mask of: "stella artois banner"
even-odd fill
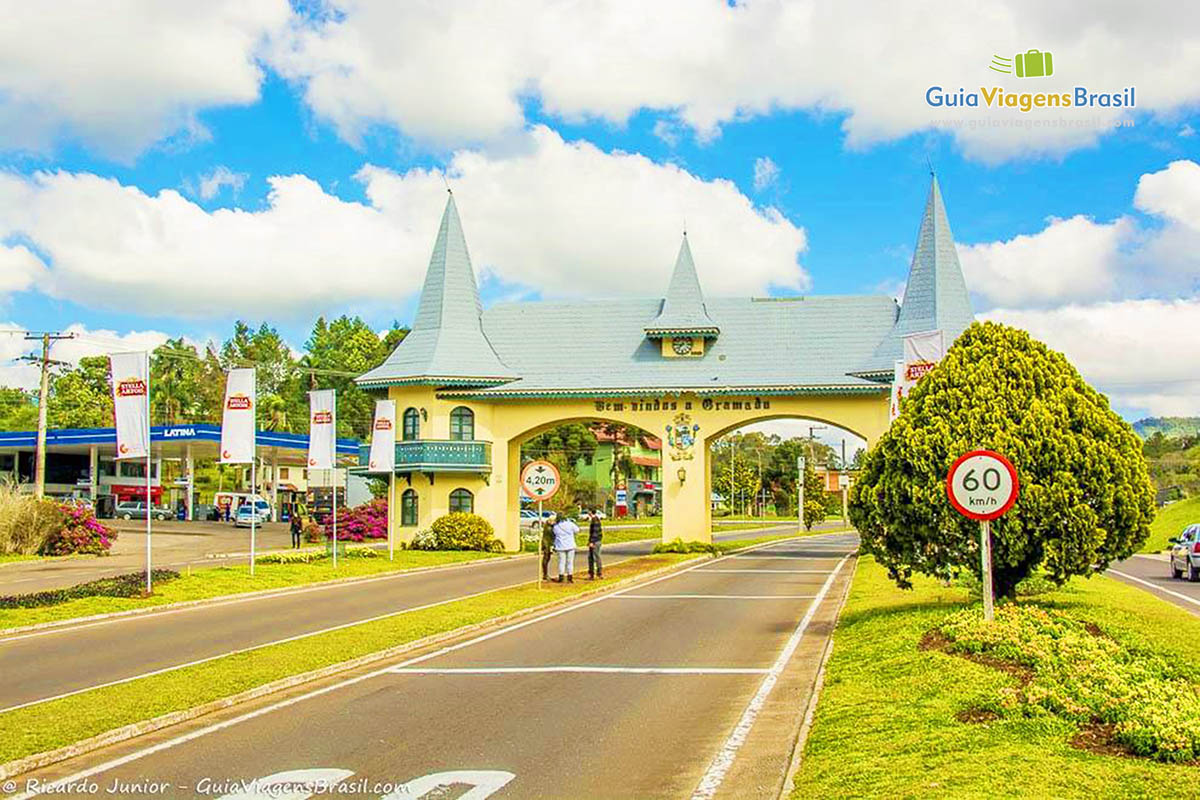
[[[149,382],[149,358],[147,352],[112,353],[110,361],[117,446],[116,459],[145,458],[149,455],[150,443],[150,426],[148,402]]]
[[[906,388],[904,379],[905,365],[904,360],[898,360],[894,362],[894,375],[891,387],[889,413],[889,420],[893,421],[900,415],[900,404]]]
[[[905,365],[905,381],[910,387],[933,368],[941,360],[945,353],[944,339],[942,330],[935,330],[905,336],[903,340],[903,354]]]
[[[335,399],[335,390],[318,390],[309,392],[310,402],[310,423],[308,461],[309,469],[332,469],[335,465],[335,432],[336,428]]]
[[[376,400],[373,427],[373,433],[370,447],[368,468],[372,472],[393,472],[395,465],[395,430],[396,406],[393,400]]]
[[[253,463],[255,458],[256,376],[254,368],[232,369],[228,372],[223,408],[220,450],[220,462],[225,463]]]

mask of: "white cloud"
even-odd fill
[[[228,185],[235,197],[239,194],[249,175],[245,173],[235,173],[226,166],[218,165],[210,174],[200,176],[196,192],[202,199],[209,200],[215,197]]]
[[[0,245],[0,297],[12,292],[22,291],[30,288],[45,275],[45,266],[39,258],[23,245],[8,247]]]
[[[0,173],[0,238],[24,236],[47,256],[49,268],[39,286],[48,294],[88,305],[148,314],[191,316],[259,315],[266,306],[279,318],[358,304],[396,304],[419,289],[445,198],[442,173],[417,168],[402,174],[369,165],[359,172],[369,203],[345,202],[302,175],[272,177],[266,206],[260,210],[220,209],[209,212],[170,189],[155,195],[92,174],[40,173],[27,177]],[[806,248],[805,232],[772,208],[759,209],[728,180],[705,181],[673,165],[656,163],[640,155],[604,152],[587,143],[567,143],[551,130],[537,127],[506,155],[458,152],[448,167],[477,270],[516,286],[539,287],[545,295],[657,295],[665,290],[685,218],[705,290],[717,294],[765,292],[772,285],[803,291],[810,278],[796,261]]]
[[[104,154],[127,161],[161,138],[182,132],[186,136],[204,135],[195,117],[196,111],[216,106],[252,103],[258,99],[263,73],[255,58],[266,36],[285,27],[291,14],[287,0],[114,0],[100,4],[89,0],[58,0],[53,3],[11,3],[0,21],[0,144],[1,148],[46,151],[59,139],[81,139]]]
[[[443,145],[492,139],[524,126],[523,100],[534,97],[542,110],[568,120],[596,118],[622,124],[641,108],[665,112],[692,128],[701,139],[713,137],[724,123],[781,109],[845,114],[844,127],[850,146],[864,146],[954,122],[1044,120],[1053,124],[1037,127],[981,124],[945,128],[971,156],[991,161],[1032,154],[1059,154],[1094,143],[1107,130],[1056,123],[1085,116],[1106,123],[1127,116],[1124,109],[1050,110],[1027,114],[929,107],[925,89],[938,84],[950,91],[997,85],[1013,91],[1070,91],[1078,84],[1099,92],[1137,86],[1138,111],[1170,112],[1200,99],[1200,38],[1196,26],[1180,24],[1179,6],[1170,0],[1148,0],[1135,8],[1116,4],[1090,9],[1086,20],[1040,0],[947,0],[884,7],[864,0],[844,3],[696,0],[648,3],[632,0],[564,4],[530,0],[519,7],[480,0],[452,3],[331,0],[314,19],[294,26],[291,35],[277,40],[269,58],[279,73],[301,84],[309,105],[353,142],[372,124],[394,125],[416,139]],[[1034,45],[1053,51],[1056,75],[1036,83],[988,70],[992,53],[1009,56]]]
[[[165,333],[157,331],[129,331],[124,333],[107,329],[89,329],[81,323],[74,323],[61,332],[77,337],[52,343],[51,358],[74,366],[83,357],[105,355],[115,352],[152,349],[164,343],[170,337]],[[16,360],[31,352],[40,356],[40,343],[24,340],[23,327],[13,322],[0,323],[0,385],[35,390],[39,387],[40,364]]]
[[[1200,329],[1200,297],[1173,300],[1129,300],[1037,310],[996,309],[977,316],[1020,327],[1067,356],[1086,379],[1109,396],[1120,410],[1153,415],[1200,415],[1200,372],[1195,368],[1195,332]]]
[[[1144,175],[1139,180],[1134,202],[1137,208],[1146,212],[1164,217],[1170,221],[1200,231],[1200,164],[1185,159],[1170,163],[1166,169]]]
[[[776,163],[769,157],[759,157],[754,161],[753,178],[753,183],[755,190],[760,192],[766,188],[776,183],[780,174],[780,169]]]
[[[1003,306],[1044,306],[1070,301],[1086,301],[1110,297],[1115,287],[1120,266],[1120,247],[1131,238],[1135,225],[1124,217],[1109,223],[1097,223],[1081,214],[1067,219],[1051,219],[1043,231],[1030,235],[1020,235],[1008,240],[970,245],[957,245],[967,284],[972,291],[985,297],[991,304]]]

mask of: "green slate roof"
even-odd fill
[[[482,308],[472,267],[455,201],[452,194],[448,198],[427,271],[412,329],[383,364],[358,378],[357,383],[367,387],[406,383],[422,383],[440,385],[491,385],[513,379],[517,376],[497,355],[484,333],[481,323]]]
[[[958,258],[938,182],[935,176],[932,181],[899,314],[894,327],[883,339],[868,359],[853,370],[855,374],[867,374],[891,377],[895,361],[903,356],[903,339],[906,335],[939,329],[943,331],[947,348],[974,319],[969,296]]]
[[[666,296],[655,318],[645,327],[644,332],[647,336],[656,337],[668,336],[673,334],[715,336],[719,335],[720,329],[710,317],[707,310],[687,238],[685,232]]]

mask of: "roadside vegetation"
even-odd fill
[[[1169,548],[1169,539],[1177,536],[1187,525],[1200,522],[1200,495],[1176,501],[1160,509],[1150,528],[1150,534],[1140,552],[1159,552]]]
[[[17,485],[9,481],[0,481],[0,556],[31,558],[37,556],[90,555],[102,555],[108,552],[117,536],[116,532],[99,521],[89,508],[45,498],[41,499],[20,491]]]
[[[1200,619],[1134,588],[1099,575],[997,610],[997,625],[985,626],[969,589],[917,576],[910,591],[898,589],[874,559],[862,558],[838,626],[822,692],[791,797],[1023,797],[1031,795],[1062,798],[1199,797],[1195,765],[1163,762],[1195,757],[1196,685],[1200,678]]]
[[[335,664],[434,635],[528,610],[600,588],[631,577],[694,558],[686,555],[656,555],[622,561],[606,568],[604,580],[568,584],[546,583],[539,589],[535,582],[429,608],[398,613],[391,617],[319,635],[219,658],[205,663],[0,714],[0,763],[71,744],[115,728],[221,699],[282,678]],[[405,551],[405,555],[439,556],[448,554]],[[481,553],[463,554],[478,557],[487,557]]]

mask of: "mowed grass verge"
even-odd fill
[[[1157,552],[1169,548],[1168,539],[1177,536],[1187,525],[1200,522],[1200,495],[1174,502],[1158,510],[1154,520],[1151,524],[1151,533],[1140,552]]]
[[[1016,678],[957,656],[917,648],[924,633],[967,602],[966,591],[918,578],[913,592],[898,590],[872,558],[861,559],[852,589],[838,626],[824,685],[792,797],[976,798],[980,797],[1135,798],[1200,797],[1200,769],[1194,766],[1163,764],[1143,759],[1097,754],[1070,746],[1077,725],[1054,717],[1000,719],[982,723],[959,722],[954,715],[983,703]],[[1149,649],[1171,658],[1200,663],[1200,619],[1141,590],[1104,577],[1074,580],[1065,589],[1027,601],[1096,623],[1104,633],[1129,646]]]
[[[540,590],[535,583],[493,592],[320,635],[216,659],[209,662],[0,714],[0,763],[65,746],[125,725],[191,708],[285,678],[435,635],[533,608],[660,568],[697,558],[691,554],[642,556],[610,566],[603,581],[578,581],[573,584],[547,583]]]
[[[341,558],[335,570],[329,558],[307,564],[256,564],[254,577],[250,577],[248,564],[244,564],[185,570],[180,577],[157,585],[153,595],[144,598],[96,597],[82,598],[44,607],[0,609],[0,630],[114,612],[168,605],[174,603],[237,595],[251,592],[300,586],[345,578],[373,576],[425,567],[432,567],[495,558],[498,554],[469,551],[421,551],[397,550],[393,561],[384,554],[374,558],[351,557]],[[0,582],[0,594],[5,592]]]

